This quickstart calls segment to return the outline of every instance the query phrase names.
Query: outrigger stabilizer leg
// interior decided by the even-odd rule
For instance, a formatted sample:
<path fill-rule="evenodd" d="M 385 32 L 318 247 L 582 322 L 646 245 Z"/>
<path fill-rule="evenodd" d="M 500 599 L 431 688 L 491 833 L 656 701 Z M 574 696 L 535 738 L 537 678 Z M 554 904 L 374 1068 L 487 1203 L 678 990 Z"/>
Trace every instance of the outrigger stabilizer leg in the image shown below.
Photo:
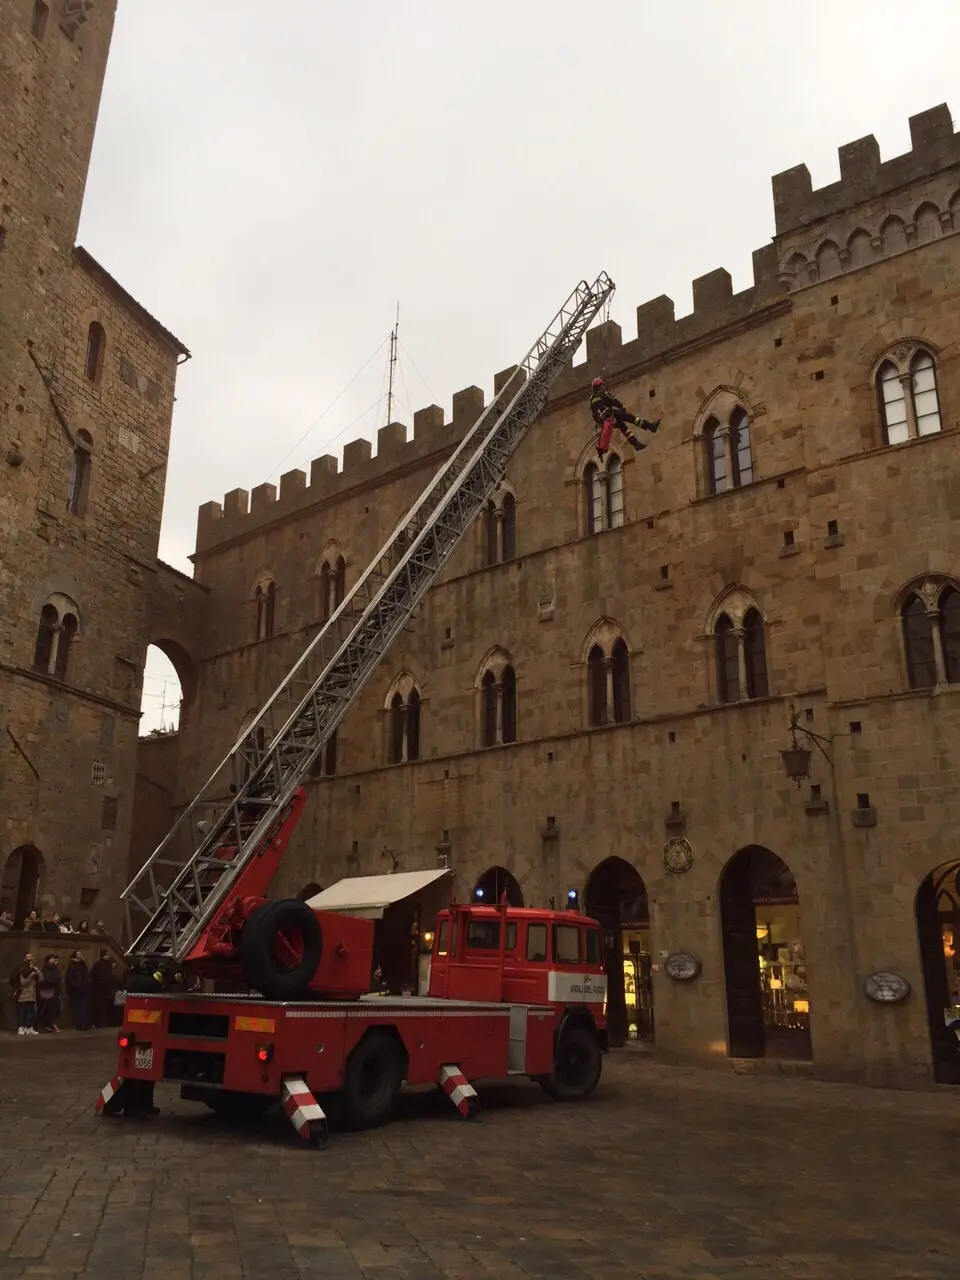
<path fill-rule="evenodd" d="M 439 1083 L 460 1113 L 465 1120 L 477 1121 L 480 1119 L 480 1104 L 476 1093 L 457 1065 L 446 1065 L 441 1067 Z"/>
<path fill-rule="evenodd" d="M 281 1100 L 284 1112 L 300 1138 L 312 1148 L 325 1146 L 328 1136 L 326 1116 L 302 1077 L 292 1076 L 282 1079 Z"/>

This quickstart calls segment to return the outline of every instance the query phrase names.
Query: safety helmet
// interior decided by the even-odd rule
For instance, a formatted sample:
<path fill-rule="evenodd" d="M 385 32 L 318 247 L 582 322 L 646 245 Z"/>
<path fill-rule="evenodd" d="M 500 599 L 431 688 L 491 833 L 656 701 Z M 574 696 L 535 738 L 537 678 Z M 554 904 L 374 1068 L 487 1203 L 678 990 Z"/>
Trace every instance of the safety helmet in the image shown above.
<path fill-rule="evenodd" d="M 602 376 L 598 376 L 593 380 L 592 385 L 592 389 L 598 389 L 605 386 L 606 384 L 605 380 Z"/>

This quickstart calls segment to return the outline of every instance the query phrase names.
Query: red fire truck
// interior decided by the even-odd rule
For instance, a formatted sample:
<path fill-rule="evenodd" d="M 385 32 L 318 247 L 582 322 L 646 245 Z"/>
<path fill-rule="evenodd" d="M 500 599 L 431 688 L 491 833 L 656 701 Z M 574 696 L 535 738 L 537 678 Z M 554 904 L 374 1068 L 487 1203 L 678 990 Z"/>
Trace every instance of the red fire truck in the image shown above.
<path fill-rule="evenodd" d="M 604 977 L 599 926 L 578 913 L 452 904 L 437 920 L 428 996 L 393 999 L 370 994 L 374 923 L 359 916 L 315 909 L 297 899 L 270 901 L 266 893 L 303 810 L 308 772 L 371 675 L 504 477 L 507 463 L 615 287 L 603 272 L 592 285 L 581 282 L 459 443 L 373 560 L 123 894 L 130 966 L 117 1072 L 96 1101 L 98 1113 L 154 1112 L 154 1084 L 177 1081 L 183 1094 L 221 1111 L 250 1113 L 280 1100 L 300 1136 L 314 1143 L 326 1137 L 322 1099 L 336 1094 L 353 1124 L 381 1124 L 393 1111 L 402 1082 L 443 1086 L 465 1117 L 478 1114 L 472 1080 L 524 1075 L 538 1081 L 557 1099 L 585 1098 L 596 1086 L 606 1041 Z M 204 981 L 215 993 L 197 993 Z"/>
<path fill-rule="evenodd" d="M 599 925 L 578 912 L 454 904 L 439 914 L 432 951 L 428 996 L 391 997 L 367 993 L 373 958 L 373 921 L 313 910 L 297 899 L 272 903 L 288 941 L 310 914 L 320 929 L 324 948 L 315 979 L 337 995 L 296 1001 L 269 1001 L 252 993 L 242 997 L 160 991 L 126 996 L 117 1075 L 101 1093 L 97 1109 L 108 1114 L 153 1112 L 155 1083 L 178 1083 L 182 1098 L 205 1103 L 214 1111 L 239 1116 L 260 1114 L 279 1100 L 301 1138 L 315 1146 L 325 1140 L 330 1099 L 349 1125 L 364 1128 L 380 1125 L 391 1117 L 403 1084 L 442 1086 L 465 1119 L 478 1117 L 475 1081 L 516 1077 L 531 1077 L 559 1102 L 586 1098 L 597 1085 L 606 1044 L 605 986 Z"/>

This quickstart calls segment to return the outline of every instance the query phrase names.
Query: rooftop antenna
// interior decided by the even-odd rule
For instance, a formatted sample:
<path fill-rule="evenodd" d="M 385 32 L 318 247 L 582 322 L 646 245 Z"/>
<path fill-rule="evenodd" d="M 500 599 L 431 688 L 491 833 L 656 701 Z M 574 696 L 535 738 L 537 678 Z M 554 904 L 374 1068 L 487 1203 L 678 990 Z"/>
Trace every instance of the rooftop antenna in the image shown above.
<path fill-rule="evenodd" d="M 387 404 L 387 416 L 386 425 L 390 425 L 393 420 L 393 393 L 395 370 L 397 359 L 397 354 L 399 319 L 399 300 L 397 304 L 395 325 L 391 332 L 390 339 L 389 374 Z"/>

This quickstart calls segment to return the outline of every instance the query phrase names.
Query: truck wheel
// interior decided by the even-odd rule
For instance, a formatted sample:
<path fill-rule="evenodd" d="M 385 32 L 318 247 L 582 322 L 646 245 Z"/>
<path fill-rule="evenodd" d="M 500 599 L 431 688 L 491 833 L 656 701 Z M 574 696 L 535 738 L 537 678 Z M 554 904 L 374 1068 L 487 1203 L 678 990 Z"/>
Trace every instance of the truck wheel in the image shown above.
<path fill-rule="evenodd" d="M 275 1097 L 271 1095 L 227 1091 L 219 1092 L 212 1091 L 204 1099 L 205 1104 L 216 1114 L 226 1118 L 240 1120 L 253 1120 L 265 1114 L 276 1101 Z"/>
<path fill-rule="evenodd" d="M 404 1071 L 403 1055 L 394 1036 L 387 1031 L 375 1031 L 363 1039 L 350 1056 L 347 1066 L 343 1092 L 344 1110 L 349 1121 L 357 1128 L 372 1128 L 386 1123 L 392 1115 L 402 1086 Z"/>
<path fill-rule="evenodd" d="M 553 1072 L 550 1077 L 539 1081 L 546 1092 L 557 1101 L 574 1101 L 587 1097 L 595 1088 L 601 1075 L 602 1061 L 600 1046 L 595 1029 L 582 1025 L 575 1025 L 564 1031 L 559 1042 Z"/>
<path fill-rule="evenodd" d="M 321 926 L 316 915 L 305 903 L 294 898 L 268 903 L 256 909 L 245 925 L 240 940 L 240 957 L 244 980 L 269 1000 L 296 1000 L 305 996 L 321 959 L 323 946 Z"/>

